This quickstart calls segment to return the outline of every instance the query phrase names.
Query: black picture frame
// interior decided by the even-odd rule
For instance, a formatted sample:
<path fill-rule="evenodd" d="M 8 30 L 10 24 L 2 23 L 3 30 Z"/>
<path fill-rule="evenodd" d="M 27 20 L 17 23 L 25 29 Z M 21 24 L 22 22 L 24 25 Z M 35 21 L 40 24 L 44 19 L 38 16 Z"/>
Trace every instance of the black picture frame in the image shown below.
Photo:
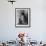
<path fill-rule="evenodd" d="M 31 27 L 31 9 L 30 8 L 15 8 L 15 27 L 19 27 L 19 28 L 28 28 Z M 18 21 L 20 17 L 23 20 L 22 18 L 24 18 L 24 17 L 22 17 L 22 16 L 26 16 L 26 19 L 28 17 L 28 19 L 26 20 L 23 23 L 20 21 L 20 24 L 18 24 L 19 23 Z M 22 13 L 24 14 L 22 15 Z M 19 16 L 18 18 L 17 16 Z M 27 14 L 25 15 L 25 14 Z M 27 20 L 29 20 L 27 21 Z M 21 14 L 21 15 L 20 14 Z M 20 16 L 21 16 L 21 17 Z M 24 23 L 25 22 L 25 23 Z"/>

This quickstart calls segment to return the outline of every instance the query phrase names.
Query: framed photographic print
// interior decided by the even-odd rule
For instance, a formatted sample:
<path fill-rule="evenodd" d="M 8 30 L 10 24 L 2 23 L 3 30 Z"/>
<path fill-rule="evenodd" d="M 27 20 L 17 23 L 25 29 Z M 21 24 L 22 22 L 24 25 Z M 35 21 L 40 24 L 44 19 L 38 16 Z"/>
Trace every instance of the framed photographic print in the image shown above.
<path fill-rule="evenodd" d="M 15 8 L 15 27 L 30 27 L 30 15 L 31 17 L 30 12 L 30 8 Z"/>

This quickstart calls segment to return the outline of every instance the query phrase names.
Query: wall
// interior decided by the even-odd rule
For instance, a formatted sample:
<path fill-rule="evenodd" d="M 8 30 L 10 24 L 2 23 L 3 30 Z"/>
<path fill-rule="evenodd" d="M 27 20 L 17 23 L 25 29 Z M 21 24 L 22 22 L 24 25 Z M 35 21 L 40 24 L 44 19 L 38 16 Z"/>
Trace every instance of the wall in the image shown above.
<path fill-rule="evenodd" d="M 46 20 L 45 22 L 46 18 L 46 5 L 45 7 L 46 3 L 45 5 L 45 0 L 17 0 L 17 2 L 12 5 L 11 3 L 6 0 L 0 0 L 0 41 L 5 40 L 5 41 L 8 40 L 15 40 L 19 32 L 22 32 L 29 33 L 31 36 L 30 35 L 31 39 L 39 41 L 42 40 L 44 40 L 42 41 L 46 40 L 46 35 L 45 37 L 46 33 Z M 16 28 L 15 25 L 15 8 L 31 8 L 31 27 L 29 28 Z"/>

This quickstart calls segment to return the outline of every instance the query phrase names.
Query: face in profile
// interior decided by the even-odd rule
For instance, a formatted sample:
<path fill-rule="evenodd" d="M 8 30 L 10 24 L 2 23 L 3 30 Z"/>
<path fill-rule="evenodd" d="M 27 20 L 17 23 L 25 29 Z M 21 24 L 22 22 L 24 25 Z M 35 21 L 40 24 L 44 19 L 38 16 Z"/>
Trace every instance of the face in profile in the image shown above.
<path fill-rule="evenodd" d="M 24 16 L 22 14 L 19 19 L 19 23 L 22 24 L 26 23 L 24 21 Z"/>
<path fill-rule="evenodd" d="M 20 18 L 23 23 L 24 20 L 24 16 L 22 15 L 21 14 Z"/>

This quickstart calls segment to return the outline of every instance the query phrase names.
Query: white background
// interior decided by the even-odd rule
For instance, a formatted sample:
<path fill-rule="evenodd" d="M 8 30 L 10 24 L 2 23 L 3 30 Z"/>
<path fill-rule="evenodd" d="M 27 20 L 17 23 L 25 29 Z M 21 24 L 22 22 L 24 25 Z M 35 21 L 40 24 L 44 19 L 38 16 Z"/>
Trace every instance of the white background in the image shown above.
<path fill-rule="evenodd" d="M 0 0 L 0 41 L 5 40 L 5 41 L 8 40 L 15 40 L 19 32 L 22 32 L 29 33 L 31 36 L 30 35 L 31 39 L 39 41 L 43 40 L 44 42 L 46 39 L 46 0 L 17 0 L 13 5 L 9 2 L 7 1 L 9 0 Z M 15 25 L 15 8 L 31 8 L 31 27 L 29 28 L 16 28 Z"/>

